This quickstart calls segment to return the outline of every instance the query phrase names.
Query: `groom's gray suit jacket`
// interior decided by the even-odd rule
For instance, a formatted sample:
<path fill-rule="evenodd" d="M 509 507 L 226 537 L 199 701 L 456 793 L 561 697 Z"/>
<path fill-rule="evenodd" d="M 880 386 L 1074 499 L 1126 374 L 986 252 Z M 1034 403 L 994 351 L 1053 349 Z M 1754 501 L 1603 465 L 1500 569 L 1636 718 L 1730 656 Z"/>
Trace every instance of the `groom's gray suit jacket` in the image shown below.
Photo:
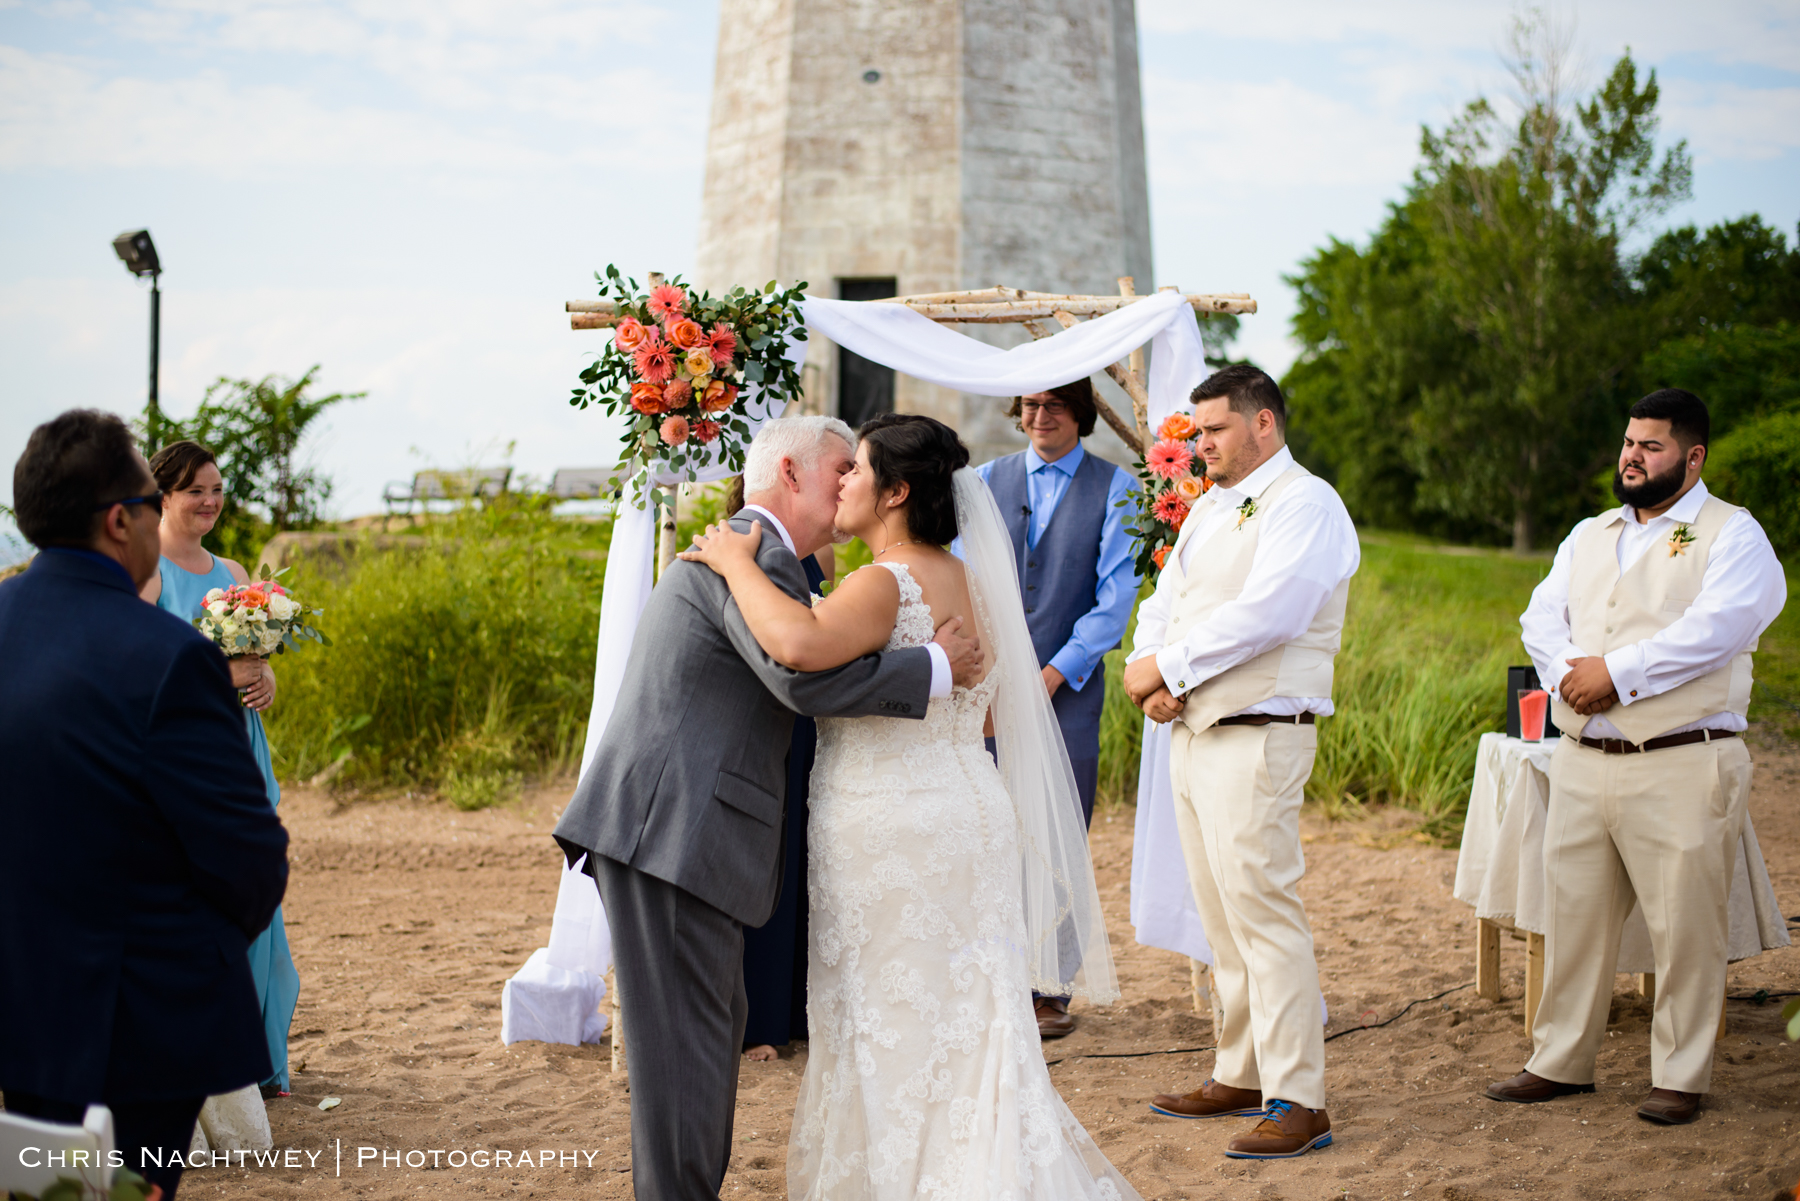
<path fill-rule="evenodd" d="M 863 657 L 830 672 L 800 673 L 777 664 L 755 642 L 723 578 L 701 564 L 677 560 L 668 567 L 641 616 L 616 706 L 594 755 L 553 834 L 572 863 L 585 849 L 675 885 L 751 927 L 766 922 L 780 893 L 787 761 L 794 715 L 925 717 L 931 682 L 930 654 L 922 647 Z M 765 527 L 756 561 L 776 584 L 798 600 L 809 598 L 802 567 L 777 534 Z M 732 528 L 747 533 L 749 518 L 732 517 Z"/>

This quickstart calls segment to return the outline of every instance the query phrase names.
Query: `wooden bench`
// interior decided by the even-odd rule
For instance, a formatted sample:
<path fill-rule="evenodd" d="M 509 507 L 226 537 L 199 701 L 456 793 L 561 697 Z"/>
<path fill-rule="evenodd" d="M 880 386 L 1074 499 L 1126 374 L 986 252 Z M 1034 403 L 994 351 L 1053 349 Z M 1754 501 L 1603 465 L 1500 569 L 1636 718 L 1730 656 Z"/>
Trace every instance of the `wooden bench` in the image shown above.
<path fill-rule="evenodd" d="M 392 481 L 384 490 L 382 499 L 390 515 L 401 504 L 410 515 L 414 503 L 435 500 L 475 499 L 490 500 L 507 492 L 513 468 L 508 467 L 478 468 L 452 471 L 432 469 L 417 472 L 410 483 Z"/>
<path fill-rule="evenodd" d="M 558 468 L 554 473 L 548 489 L 549 494 L 561 500 L 607 498 L 621 486 L 623 473 L 617 465 L 604 467 Z"/>

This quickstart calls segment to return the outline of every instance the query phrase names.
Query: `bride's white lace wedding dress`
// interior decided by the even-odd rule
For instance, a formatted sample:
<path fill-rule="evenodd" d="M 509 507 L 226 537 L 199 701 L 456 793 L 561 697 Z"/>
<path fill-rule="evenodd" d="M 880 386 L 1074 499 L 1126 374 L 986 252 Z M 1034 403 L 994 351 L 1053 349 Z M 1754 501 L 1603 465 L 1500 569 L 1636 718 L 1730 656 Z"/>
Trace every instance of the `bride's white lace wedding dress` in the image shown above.
<path fill-rule="evenodd" d="M 794 1199 L 915 1198 L 997 1201 L 1009 1198 L 1137 1198 L 1056 1093 L 1043 1060 L 1026 967 L 1019 838 L 1013 804 L 983 743 L 983 724 L 1000 673 L 993 672 L 977 686 L 931 702 L 925 719 L 822 719 L 809 805 L 809 1052 L 788 1155 L 789 1196 Z M 882 563 L 900 583 L 901 605 L 887 650 L 925 645 L 935 632 L 919 586 L 903 565 Z"/>

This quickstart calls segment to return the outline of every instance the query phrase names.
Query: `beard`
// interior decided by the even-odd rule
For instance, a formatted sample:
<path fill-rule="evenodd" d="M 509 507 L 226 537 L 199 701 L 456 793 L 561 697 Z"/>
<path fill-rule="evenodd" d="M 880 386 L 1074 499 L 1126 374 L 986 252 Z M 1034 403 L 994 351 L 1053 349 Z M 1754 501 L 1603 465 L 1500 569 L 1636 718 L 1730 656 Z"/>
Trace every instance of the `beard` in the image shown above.
<path fill-rule="evenodd" d="M 1685 480 L 1685 463 L 1678 463 L 1662 476 L 1648 476 L 1643 483 L 1636 485 L 1626 485 L 1621 472 L 1616 469 L 1612 489 L 1617 500 L 1636 509 L 1653 508 L 1677 494 Z"/>

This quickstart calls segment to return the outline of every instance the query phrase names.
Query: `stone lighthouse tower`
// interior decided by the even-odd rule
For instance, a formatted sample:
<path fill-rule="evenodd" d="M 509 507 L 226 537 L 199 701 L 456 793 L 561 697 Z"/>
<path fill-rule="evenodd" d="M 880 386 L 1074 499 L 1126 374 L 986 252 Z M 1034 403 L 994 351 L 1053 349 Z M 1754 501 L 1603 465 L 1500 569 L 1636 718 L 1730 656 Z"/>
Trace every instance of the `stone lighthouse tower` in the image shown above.
<path fill-rule="evenodd" d="M 1133 275 L 1145 292 L 1153 283 L 1134 0 L 722 0 L 696 280 L 709 289 L 806 280 L 813 294 L 857 299 L 1005 285 L 1043 291 L 1114 294 L 1119 275 Z M 858 421 L 884 409 L 925 412 L 958 427 L 979 461 L 1022 444 L 994 398 L 964 396 L 902 376 L 818 340 L 808 349 L 807 408 Z M 963 326 L 963 331 L 1009 342 L 1025 335 L 1015 327 Z M 1124 463 L 1116 444 L 1102 452 Z"/>

